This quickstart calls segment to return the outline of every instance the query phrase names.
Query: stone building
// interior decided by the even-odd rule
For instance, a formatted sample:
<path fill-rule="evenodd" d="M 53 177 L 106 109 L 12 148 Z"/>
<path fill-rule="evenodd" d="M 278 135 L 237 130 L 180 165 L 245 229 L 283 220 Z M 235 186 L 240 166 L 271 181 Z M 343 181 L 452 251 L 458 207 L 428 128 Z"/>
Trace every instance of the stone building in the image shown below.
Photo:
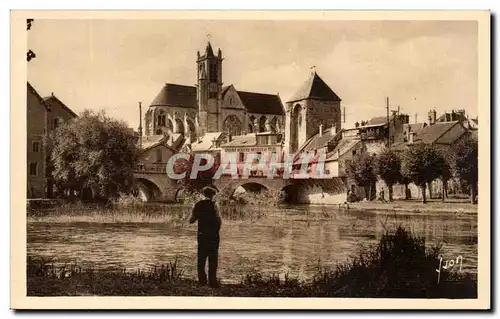
<path fill-rule="evenodd" d="M 46 162 L 46 154 L 44 146 L 44 137 L 47 131 L 47 115 L 49 108 L 42 98 L 29 82 L 27 84 L 27 198 L 36 198 L 45 197 L 45 190 L 46 180 L 45 176 Z"/>
<path fill-rule="evenodd" d="M 28 81 L 27 86 L 27 179 L 27 198 L 49 198 L 53 197 L 54 186 L 51 175 L 52 167 L 50 157 L 52 146 L 49 139 L 45 139 L 45 137 L 55 131 L 59 125 L 78 116 L 52 93 L 49 97 L 42 98 L 32 85 Z"/>
<path fill-rule="evenodd" d="M 270 131 L 275 133 L 284 131 L 285 112 L 279 95 L 239 91 L 232 85 L 223 86 L 222 52 L 219 48 L 216 56 L 209 41 L 202 56 L 198 51 L 196 63 L 197 67 L 197 86 L 190 86 L 167 83 L 152 102 L 145 114 L 145 136 L 176 133 L 184 135 L 186 144 L 194 143 L 206 133 L 221 132 L 234 136 L 249 133 Z"/>
<path fill-rule="evenodd" d="M 316 72 L 313 72 L 310 77 L 300 88 L 292 98 L 287 102 L 286 111 L 285 138 L 285 149 L 287 154 L 295 153 L 304 143 L 319 132 L 320 124 L 325 128 L 331 128 L 336 131 L 341 131 L 341 99 L 333 91 L 319 76 Z"/>

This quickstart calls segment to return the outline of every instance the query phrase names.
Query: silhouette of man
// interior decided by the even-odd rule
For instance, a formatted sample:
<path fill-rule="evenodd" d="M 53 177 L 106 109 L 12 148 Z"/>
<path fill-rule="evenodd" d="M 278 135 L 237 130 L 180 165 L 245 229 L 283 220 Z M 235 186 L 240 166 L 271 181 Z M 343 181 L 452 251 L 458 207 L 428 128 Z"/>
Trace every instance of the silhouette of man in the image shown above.
<path fill-rule="evenodd" d="M 212 200 L 216 193 L 216 192 L 213 188 L 207 187 L 203 189 L 204 199 L 196 203 L 193 208 L 191 217 L 189 221 L 191 224 L 198 221 L 198 231 L 197 235 L 198 247 L 198 257 L 197 261 L 198 279 L 200 285 L 207 285 L 207 278 L 205 268 L 206 261 L 208 258 L 208 283 L 210 287 L 217 287 L 219 286 L 216 275 L 218 263 L 219 233 L 222 222 L 217 204 Z"/>

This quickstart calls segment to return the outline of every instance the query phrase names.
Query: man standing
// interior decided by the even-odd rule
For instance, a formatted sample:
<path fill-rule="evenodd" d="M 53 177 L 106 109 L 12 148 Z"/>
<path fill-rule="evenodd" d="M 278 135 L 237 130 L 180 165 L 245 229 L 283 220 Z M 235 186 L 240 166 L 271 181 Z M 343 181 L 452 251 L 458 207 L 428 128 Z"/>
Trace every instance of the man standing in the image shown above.
<path fill-rule="evenodd" d="M 206 259 L 208 258 L 209 269 L 208 274 L 208 283 L 210 287 L 217 287 L 219 286 L 216 275 L 218 263 L 219 233 L 221 225 L 221 219 L 217 205 L 213 200 L 216 192 L 213 188 L 207 187 L 203 189 L 204 199 L 196 203 L 192 211 L 192 215 L 189 221 L 191 224 L 198 221 L 198 232 L 197 236 L 198 246 L 198 259 L 197 264 L 199 285 L 207 285 L 207 278 L 205 270 Z"/>

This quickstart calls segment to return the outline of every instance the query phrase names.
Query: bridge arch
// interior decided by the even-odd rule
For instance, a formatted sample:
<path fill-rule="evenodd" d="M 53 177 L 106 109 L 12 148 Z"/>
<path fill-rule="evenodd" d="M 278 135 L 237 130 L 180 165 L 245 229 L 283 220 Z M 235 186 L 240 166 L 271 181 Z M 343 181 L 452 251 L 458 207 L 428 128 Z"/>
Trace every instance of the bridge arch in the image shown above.
<path fill-rule="evenodd" d="M 250 181 L 248 182 L 244 182 L 237 185 L 233 191 L 233 195 L 238 189 L 246 191 L 247 192 L 259 193 L 260 192 L 269 190 L 270 189 L 266 186 L 258 182 Z"/>
<path fill-rule="evenodd" d="M 297 204 L 299 201 L 299 186 L 295 184 L 290 184 L 280 189 L 283 193 L 283 202 L 290 204 Z"/>
<path fill-rule="evenodd" d="M 136 187 L 135 192 L 137 197 L 141 200 L 145 202 L 148 202 L 153 200 L 161 196 L 161 192 L 159 187 L 153 182 L 147 179 L 143 178 L 139 178 L 137 179 L 136 180 Z"/>

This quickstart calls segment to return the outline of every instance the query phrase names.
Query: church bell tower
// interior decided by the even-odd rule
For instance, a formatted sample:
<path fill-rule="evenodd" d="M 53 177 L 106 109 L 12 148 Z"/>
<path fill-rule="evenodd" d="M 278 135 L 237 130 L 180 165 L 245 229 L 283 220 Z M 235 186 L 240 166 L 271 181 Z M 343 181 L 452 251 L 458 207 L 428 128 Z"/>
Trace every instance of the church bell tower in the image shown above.
<path fill-rule="evenodd" d="M 223 59 L 221 50 L 219 48 L 217 56 L 214 53 L 211 45 L 208 41 L 204 55 L 200 55 L 200 52 L 197 53 L 197 81 L 198 88 L 197 92 L 199 124 L 199 136 L 203 136 L 206 132 L 217 132 L 221 130 L 221 124 L 220 113 L 222 97 L 222 63 Z"/>

